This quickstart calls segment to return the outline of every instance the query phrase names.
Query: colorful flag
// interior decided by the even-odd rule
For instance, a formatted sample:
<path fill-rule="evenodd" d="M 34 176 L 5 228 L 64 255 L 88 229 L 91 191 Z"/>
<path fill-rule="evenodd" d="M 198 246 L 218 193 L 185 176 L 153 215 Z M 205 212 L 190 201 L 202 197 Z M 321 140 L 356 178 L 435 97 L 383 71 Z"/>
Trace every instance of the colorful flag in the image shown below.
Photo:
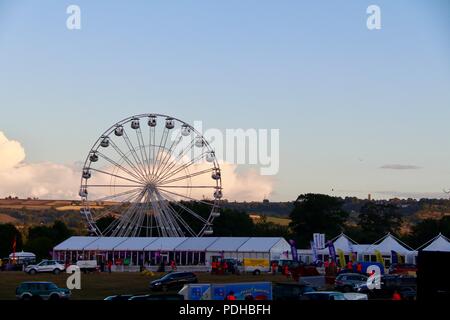
<path fill-rule="evenodd" d="M 341 268 L 345 268 L 346 266 L 346 262 L 343 250 L 339 249 L 338 248 L 339 262 Z"/>
<path fill-rule="evenodd" d="M 297 251 L 296 244 L 294 240 L 290 240 L 289 242 L 291 246 L 291 250 L 292 256 L 293 261 L 298 261 L 298 256 Z"/>
<path fill-rule="evenodd" d="M 12 245 L 13 257 L 12 255 L 13 263 L 17 262 L 15 261 L 16 259 L 16 254 L 15 256 L 16 250 L 17 240 L 15 235 L 13 241 Z"/>
<path fill-rule="evenodd" d="M 375 250 L 376 260 L 378 262 L 382 264 L 384 268 L 385 265 L 384 260 L 380 251 L 379 250 Z"/>
<path fill-rule="evenodd" d="M 396 252 L 393 250 L 391 250 L 391 263 L 393 264 L 397 264 L 399 263 L 398 259 L 398 255 L 397 252 Z"/>
<path fill-rule="evenodd" d="M 316 263 L 318 261 L 317 248 L 316 249 L 314 241 L 310 241 L 311 248 L 313 257 L 313 262 Z"/>
<path fill-rule="evenodd" d="M 336 253 L 334 245 L 332 241 L 328 241 L 327 244 L 327 245 L 329 249 L 329 253 L 332 260 L 332 261 L 336 262 Z"/>

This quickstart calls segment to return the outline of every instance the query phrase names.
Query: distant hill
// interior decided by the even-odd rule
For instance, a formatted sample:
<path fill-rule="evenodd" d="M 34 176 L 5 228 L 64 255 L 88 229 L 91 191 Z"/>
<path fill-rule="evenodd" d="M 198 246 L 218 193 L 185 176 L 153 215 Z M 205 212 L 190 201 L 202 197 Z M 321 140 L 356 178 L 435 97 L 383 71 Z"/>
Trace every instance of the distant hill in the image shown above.
<path fill-rule="evenodd" d="M 0 223 L 12 223 L 22 229 L 30 226 L 46 224 L 51 224 L 56 220 L 62 220 L 71 228 L 78 230 L 82 233 L 85 228 L 84 222 L 79 212 L 81 203 L 77 200 L 50 200 L 28 199 L 0 199 Z M 404 200 L 398 199 L 392 199 L 390 200 L 381 200 L 375 202 L 395 204 L 405 219 L 405 225 L 407 226 L 423 219 L 439 219 L 450 214 L 450 200 L 444 199 L 423 199 L 419 200 L 411 199 Z M 224 200 L 221 205 L 223 207 L 237 210 L 245 212 L 249 214 L 256 223 L 262 216 L 266 216 L 267 221 L 276 223 L 282 225 L 286 225 L 291 221 L 287 218 L 294 207 L 294 202 L 231 202 Z M 350 213 L 350 221 L 356 218 L 362 206 L 370 200 L 353 198 L 348 197 L 343 199 L 344 203 L 343 208 Z M 98 203 L 96 207 L 100 208 L 114 204 L 111 202 Z"/>

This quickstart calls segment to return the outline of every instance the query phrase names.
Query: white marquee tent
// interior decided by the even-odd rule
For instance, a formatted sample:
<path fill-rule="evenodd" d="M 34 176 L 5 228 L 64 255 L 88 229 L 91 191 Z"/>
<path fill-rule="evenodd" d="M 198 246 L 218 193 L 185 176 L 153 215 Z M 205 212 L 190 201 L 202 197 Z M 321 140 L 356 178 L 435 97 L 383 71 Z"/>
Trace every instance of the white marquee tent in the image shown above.
<path fill-rule="evenodd" d="M 420 249 L 424 251 L 435 251 L 446 252 L 450 252 L 450 240 L 446 237 L 440 233 L 435 237 L 417 249 L 419 250 Z"/>
<path fill-rule="evenodd" d="M 255 258 L 280 259 L 280 257 L 289 258 L 291 248 L 286 239 L 279 237 L 160 237 L 147 238 L 143 237 L 85 237 L 73 236 L 54 247 L 54 258 L 66 261 L 75 261 L 83 259 L 99 259 L 103 261 L 110 260 L 114 261 L 123 260 L 132 265 L 157 265 L 161 260 L 168 261 L 174 260 L 179 265 L 205 265 L 211 262 L 214 257 L 233 258 L 240 260 L 247 258 Z"/>

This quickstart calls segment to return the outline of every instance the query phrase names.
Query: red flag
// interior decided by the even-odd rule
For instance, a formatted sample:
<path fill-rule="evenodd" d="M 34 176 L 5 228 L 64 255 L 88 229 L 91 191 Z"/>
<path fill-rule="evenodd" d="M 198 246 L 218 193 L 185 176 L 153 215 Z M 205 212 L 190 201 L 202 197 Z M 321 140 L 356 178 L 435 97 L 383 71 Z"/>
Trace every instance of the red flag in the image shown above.
<path fill-rule="evenodd" d="M 13 262 L 15 262 L 16 245 L 17 244 L 16 237 L 15 235 L 14 237 L 12 246 L 13 254 L 13 258 L 12 256 Z"/>

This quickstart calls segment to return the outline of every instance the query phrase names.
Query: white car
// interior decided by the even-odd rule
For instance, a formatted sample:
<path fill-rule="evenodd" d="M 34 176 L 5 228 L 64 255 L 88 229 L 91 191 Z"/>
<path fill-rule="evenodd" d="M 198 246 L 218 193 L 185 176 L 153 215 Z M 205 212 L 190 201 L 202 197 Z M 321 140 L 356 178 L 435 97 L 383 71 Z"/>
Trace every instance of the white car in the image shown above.
<path fill-rule="evenodd" d="M 28 265 L 25 269 L 24 271 L 30 274 L 34 274 L 38 273 L 49 272 L 56 274 L 58 274 L 65 270 L 65 266 L 61 262 L 54 260 L 42 260 L 39 264 L 33 265 Z"/>

